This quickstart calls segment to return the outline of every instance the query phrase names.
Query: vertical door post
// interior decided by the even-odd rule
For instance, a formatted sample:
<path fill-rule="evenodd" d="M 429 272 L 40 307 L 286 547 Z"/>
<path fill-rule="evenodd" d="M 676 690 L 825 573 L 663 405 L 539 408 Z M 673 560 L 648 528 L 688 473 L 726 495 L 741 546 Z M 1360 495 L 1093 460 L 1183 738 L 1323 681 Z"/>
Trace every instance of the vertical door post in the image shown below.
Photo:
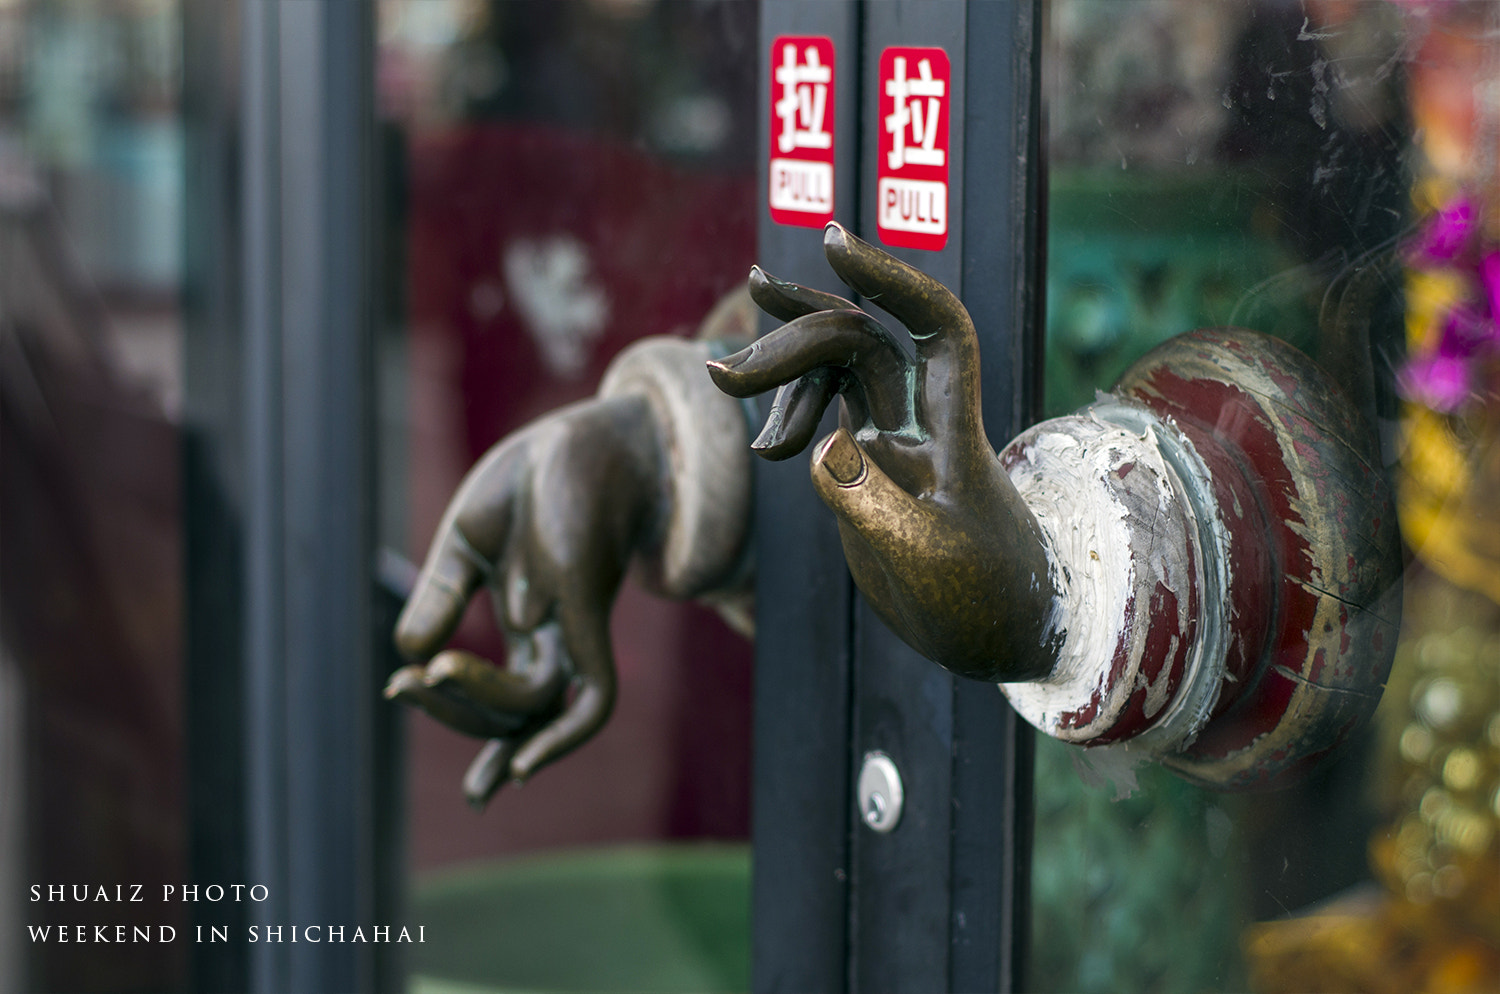
<path fill-rule="evenodd" d="M 804 458 L 778 463 L 756 462 L 757 607 L 753 781 L 752 984 L 756 991 L 842 991 L 846 989 L 852 808 L 848 761 L 850 692 L 849 655 L 851 580 L 843 563 L 836 525 L 810 487 Z M 758 261 L 770 273 L 845 293 L 823 259 L 821 226 L 783 225 L 771 220 L 768 196 L 773 82 L 771 60 L 781 55 L 778 38 L 828 37 L 834 49 L 833 95 L 834 217 L 850 225 L 856 215 L 860 6 L 851 0 L 834 3 L 765 0 L 761 13 L 760 159 Z M 777 323 L 761 315 L 761 332 L 770 331 Z M 824 429 L 832 431 L 836 412 L 830 412 Z M 761 416 L 769 412 L 769 398 L 761 399 Z"/>
<path fill-rule="evenodd" d="M 759 563 L 756 728 L 756 989 L 1014 991 L 1021 976 L 1028 902 L 1031 739 L 995 687 L 954 678 L 904 645 L 850 589 L 831 515 L 813 496 L 803 461 L 763 468 L 757 478 Z M 888 48 L 942 49 L 948 63 L 945 238 L 909 239 L 890 251 L 956 289 L 976 319 L 984 360 L 984 410 L 992 441 L 1005 442 L 1035 417 L 1042 247 L 1038 66 L 1040 4 L 1035 0 L 895 0 L 861 6 L 768 2 L 763 13 L 762 63 L 769 71 L 772 43 L 784 35 L 835 36 L 841 77 L 855 72 L 856 85 L 840 85 L 836 216 L 867 240 L 886 247 L 878 205 L 883 115 L 879 66 Z M 894 832 L 879 834 L 860 824 L 852 791 L 863 756 L 877 750 L 893 758 L 905 788 L 905 810 Z M 769 271 L 798 280 L 830 280 L 817 231 L 776 223 L 762 210 L 759 257 Z"/>
<path fill-rule="evenodd" d="M 195 948 L 195 985 L 267 991 L 392 990 L 400 983 L 386 947 L 369 943 L 289 941 L 288 928 L 400 924 L 394 917 L 395 878 L 390 872 L 390 770 L 380 768 L 386 726 L 378 716 L 386 634 L 378 630 L 372 567 L 375 507 L 372 306 L 375 201 L 371 154 L 374 8 L 366 3 L 250 3 L 189 10 L 187 75 L 189 118 L 188 441 L 189 575 L 189 601 L 194 873 L 198 883 L 263 885 L 269 897 L 234 907 L 231 942 Z M 265 929 L 280 926 L 282 942 L 266 941 Z M 221 15 L 237 22 L 237 32 L 223 29 Z"/>

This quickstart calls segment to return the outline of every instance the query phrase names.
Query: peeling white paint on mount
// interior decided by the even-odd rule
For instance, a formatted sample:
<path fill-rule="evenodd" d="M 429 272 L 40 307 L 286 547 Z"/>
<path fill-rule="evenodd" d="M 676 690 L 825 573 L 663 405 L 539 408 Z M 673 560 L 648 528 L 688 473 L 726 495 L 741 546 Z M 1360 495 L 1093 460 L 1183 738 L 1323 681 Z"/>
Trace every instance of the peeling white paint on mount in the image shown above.
<path fill-rule="evenodd" d="M 1019 714 L 1053 737 L 1071 738 L 1060 722 L 1063 715 L 1085 708 L 1095 696 L 1104 694 L 1111 664 L 1122 635 L 1135 580 L 1127 509 L 1105 480 L 1142 448 L 1129 432 L 1078 414 L 1041 423 L 1018 437 L 1009 448 L 1022 456 L 1010 469 L 1011 479 L 1039 523 L 1049 563 L 1049 576 L 1060 597 L 1053 624 L 1065 633 L 1058 661 L 1051 675 L 1040 681 L 1001 684 Z"/>
<path fill-rule="evenodd" d="M 1122 736 L 1140 752 L 1167 752 L 1192 740 L 1208 716 L 1220 690 L 1227 642 L 1228 534 L 1217 506 L 1208 469 L 1176 426 L 1137 405 L 1102 395 L 1098 403 L 1074 415 L 1045 422 L 1018 437 L 1002 455 L 1015 485 L 1039 522 L 1058 599 L 1055 626 L 1064 634 L 1058 662 L 1050 676 L 1036 682 L 1001 685 L 1023 718 L 1053 737 L 1084 744 Z"/>

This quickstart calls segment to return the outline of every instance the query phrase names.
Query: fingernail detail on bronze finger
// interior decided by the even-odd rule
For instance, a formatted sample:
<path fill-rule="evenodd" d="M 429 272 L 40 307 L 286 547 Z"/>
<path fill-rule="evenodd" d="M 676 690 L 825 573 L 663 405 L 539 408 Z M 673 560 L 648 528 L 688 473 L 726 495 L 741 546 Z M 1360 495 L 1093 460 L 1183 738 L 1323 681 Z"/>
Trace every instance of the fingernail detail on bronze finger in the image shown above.
<path fill-rule="evenodd" d="M 758 265 L 753 265 L 749 277 L 750 282 L 753 286 L 757 284 L 785 289 L 794 285 L 767 272 Z"/>
<path fill-rule="evenodd" d="M 784 439 L 785 433 L 784 409 L 780 404 L 773 407 L 762 430 L 751 444 L 751 449 L 755 451 L 763 451 L 771 448 Z"/>
<path fill-rule="evenodd" d="M 866 469 L 862 453 L 847 432 L 841 430 L 830 437 L 817 457 L 818 462 L 840 486 L 853 486 L 863 479 Z"/>
<path fill-rule="evenodd" d="M 737 352 L 716 360 L 709 360 L 707 365 L 711 368 L 717 368 L 725 370 L 730 370 L 741 364 L 751 357 L 754 351 L 754 345 Z"/>
<path fill-rule="evenodd" d="M 423 667 L 419 665 L 408 665 L 399 669 L 391 675 L 384 690 L 384 696 L 388 699 L 395 699 L 423 686 Z"/>

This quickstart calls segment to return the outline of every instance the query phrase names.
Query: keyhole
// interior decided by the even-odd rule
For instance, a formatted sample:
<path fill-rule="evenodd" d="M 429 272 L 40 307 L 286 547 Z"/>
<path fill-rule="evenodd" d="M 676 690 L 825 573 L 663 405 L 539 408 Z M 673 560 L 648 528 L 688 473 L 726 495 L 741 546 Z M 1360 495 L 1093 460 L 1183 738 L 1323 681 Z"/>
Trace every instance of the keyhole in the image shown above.
<path fill-rule="evenodd" d="M 901 818 L 904 801 L 904 791 L 900 776 L 892 760 L 883 752 L 877 750 L 866 754 L 857 785 L 856 810 L 860 819 L 873 831 L 884 834 L 893 831 Z"/>

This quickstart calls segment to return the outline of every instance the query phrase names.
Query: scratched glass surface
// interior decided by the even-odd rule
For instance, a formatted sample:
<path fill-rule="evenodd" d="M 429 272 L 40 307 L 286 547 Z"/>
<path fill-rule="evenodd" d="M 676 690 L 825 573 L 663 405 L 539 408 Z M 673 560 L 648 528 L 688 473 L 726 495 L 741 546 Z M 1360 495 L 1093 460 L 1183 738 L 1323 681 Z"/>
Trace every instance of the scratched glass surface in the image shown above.
<path fill-rule="evenodd" d="M 1044 64 L 1050 162 L 1045 401 L 1049 415 L 1076 409 L 1157 342 L 1199 326 L 1245 326 L 1285 338 L 1321 362 L 1373 422 L 1395 491 L 1407 557 L 1401 642 L 1381 705 L 1369 731 L 1302 787 L 1257 796 L 1220 795 L 1189 786 L 1162 769 L 1113 767 L 1044 738 L 1038 743 L 1030 988 L 1042 991 L 1476 991 L 1500 989 L 1500 527 L 1493 500 L 1500 469 L 1500 4 L 1452 2 L 1185 2 L 1181 0 L 1054 0 L 1049 9 Z"/>
<path fill-rule="evenodd" d="M 387 443 L 402 470 L 383 491 L 408 497 L 385 531 L 402 558 L 420 561 L 440 514 L 467 467 L 500 438 L 547 411 L 592 394 L 606 365 L 628 343 L 647 334 L 689 334 L 720 297 L 741 285 L 754 258 L 758 6 L 737 2 L 385 0 L 379 7 L 377 74 L 387 191 L 394 383 L 406 383 L 387 403 Z M 416 990 L 466 984 L 492 989 L 736 990 L 748 987 L 748 866 L 750 645 L 704 609 L 659 601 L 626 584 L 612 617 L 620 697 L 605 730 L 564 761 L 543 770 L 521 791 L 506 785 L 480 814 L 465 804 L 459 782 L 480 745 L 415 712 L 408 721 L 409 857 L 415 906 L 430 938 L 411 963 Z M 505 653 L 481 596 L 460 633 L 458 643 L 494 661 Z"/>

